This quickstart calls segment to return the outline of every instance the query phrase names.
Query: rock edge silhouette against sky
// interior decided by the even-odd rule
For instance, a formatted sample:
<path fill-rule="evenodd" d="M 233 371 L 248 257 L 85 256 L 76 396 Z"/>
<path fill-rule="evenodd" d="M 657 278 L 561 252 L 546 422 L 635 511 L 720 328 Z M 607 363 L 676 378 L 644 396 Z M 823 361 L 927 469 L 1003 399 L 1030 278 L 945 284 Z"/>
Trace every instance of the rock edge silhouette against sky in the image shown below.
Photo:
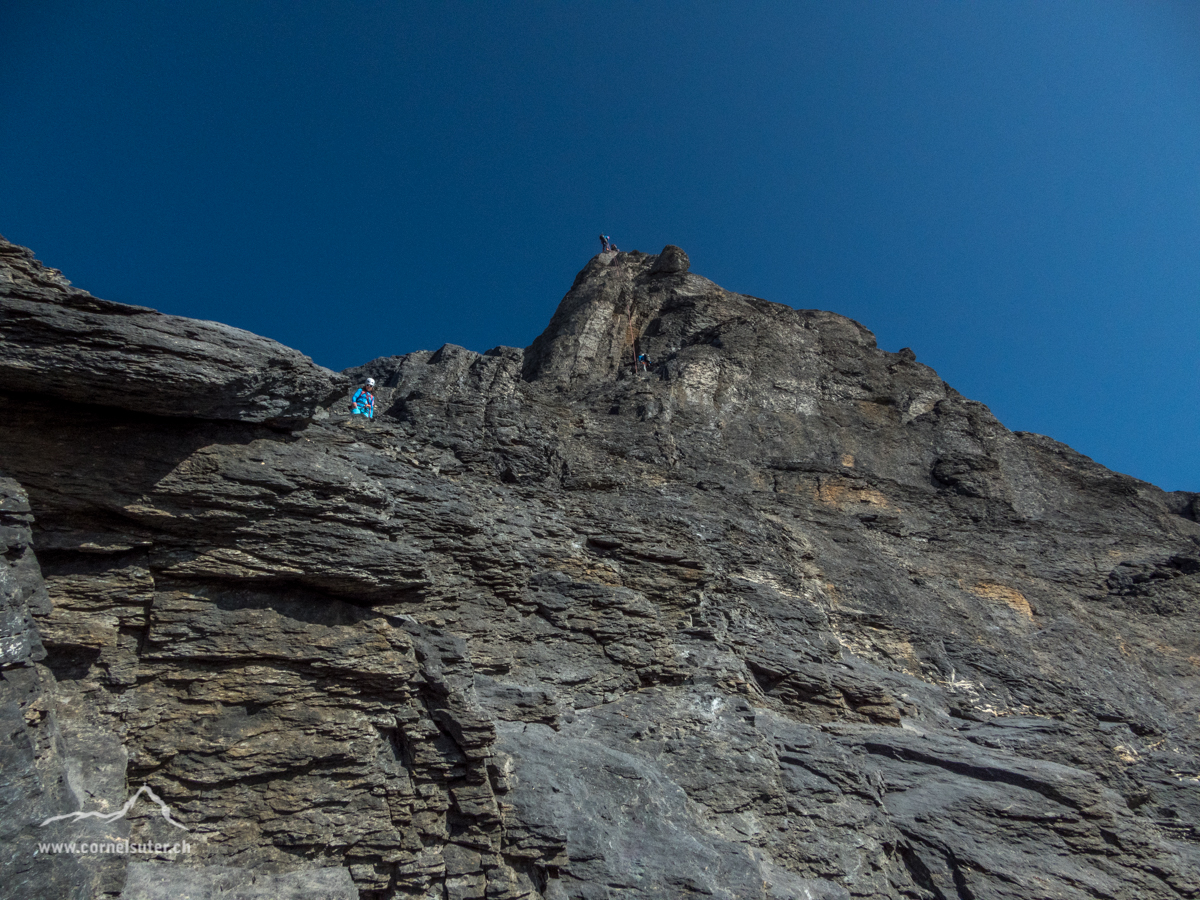
<path fill-rule="evenodd" d="M 279 340 L 336 369 L 451 341 L 475 350 L 531 343 L 606 230 L 624 250 L 683 246 L 697 271 L 730 288 L 801 308 L 829 309 L 863 322 L 889 351 L 907 346 L 964 394 L 987 403 L 1009 428 L 1051 434 L 1107 466 L 1173 489 L 1196 489 L 1200 256 L 1200 13 L 1184 3 L 716 5 L 618 3 L 587 7 L 544 4 L 396 7 L 390 4 L 125 4 L 115 7 L 52 1 L 8 10 L 0 55 L 5 120 L 0 231 L 99 297 L 232 324 Z"/>

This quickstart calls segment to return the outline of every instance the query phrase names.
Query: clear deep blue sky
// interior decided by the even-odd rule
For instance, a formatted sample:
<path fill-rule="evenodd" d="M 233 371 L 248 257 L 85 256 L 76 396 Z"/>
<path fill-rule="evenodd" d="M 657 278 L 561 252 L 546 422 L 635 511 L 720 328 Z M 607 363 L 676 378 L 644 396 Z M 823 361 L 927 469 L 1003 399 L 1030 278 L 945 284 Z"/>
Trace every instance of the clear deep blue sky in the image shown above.
<path fill-rule="evenodd" d="M 623 248 L 656 252 L 671 242 L 689 251 L 693 270 L 728 288 L 803 308 L 826 308 L 863 322 L 889 351 L 909 346 L 957 390 L 988 405 L 1009 428 L 1047 433 L 1110 467 L 1173 489 L 1200 489 L 1200 4 L 1153 0 L 1061 2 L 728 2 L 479 3 L 3 0 L 0 4 L 0 232 L 98 296 L 236 325 L 280 340 L 334 369 L 449 342 L 475 349 L 531 343 L 607 230 Z"/>

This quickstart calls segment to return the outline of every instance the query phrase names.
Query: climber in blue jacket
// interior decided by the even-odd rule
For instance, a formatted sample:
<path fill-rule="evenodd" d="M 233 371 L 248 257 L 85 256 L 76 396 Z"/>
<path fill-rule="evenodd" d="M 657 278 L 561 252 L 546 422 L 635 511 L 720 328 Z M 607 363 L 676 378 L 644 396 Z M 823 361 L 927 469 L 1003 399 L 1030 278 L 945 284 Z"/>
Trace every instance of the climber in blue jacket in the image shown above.
<path fill-rule="evenodd" d="M 351 402 L 353 415 L 362 415 L 369 419 L 374 419 L 375 402 L 374 391 L 376 381 L 372 378 L 367 378 L 363 386 L 358 389 Z"/>

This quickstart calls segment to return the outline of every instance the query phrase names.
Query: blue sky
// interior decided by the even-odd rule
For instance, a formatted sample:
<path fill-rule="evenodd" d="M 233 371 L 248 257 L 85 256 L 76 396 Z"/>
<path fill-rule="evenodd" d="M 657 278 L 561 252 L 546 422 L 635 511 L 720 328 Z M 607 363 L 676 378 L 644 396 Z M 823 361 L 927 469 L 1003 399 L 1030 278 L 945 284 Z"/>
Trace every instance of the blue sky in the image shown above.
<path fill-rule="evenodd" d="M 963 394 L 986 403 L 1009 428 L 1047 433 L 1110 467 L 1173 489 L 1200 490 L 1200 5 L 1183 2 L 744 2 L 470 3 L 326 2 L 69 2 L 7 0 L 0 18 L 0 232 L 98 296 L 236 325 L 283 341 L 333 369 L 450 342 L 475 349 L 531 343 L 607 230 L 625 250 L 683 246 L 697 271 L 728 288 L 802 308 L 826 308 L 863 322 L 889 351 L 907 346 Z"/>

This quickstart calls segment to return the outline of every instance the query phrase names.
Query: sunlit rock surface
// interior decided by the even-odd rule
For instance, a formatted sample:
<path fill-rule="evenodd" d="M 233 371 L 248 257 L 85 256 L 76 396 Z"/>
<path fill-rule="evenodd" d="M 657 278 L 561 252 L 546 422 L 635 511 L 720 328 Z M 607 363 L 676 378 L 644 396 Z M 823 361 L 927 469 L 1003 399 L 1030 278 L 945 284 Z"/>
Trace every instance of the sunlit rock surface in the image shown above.
<path fill-rule="evenodd" d="M 829 312 L 800 311 L 728 291 L 691 272 L 685 252 L 600 254 L 585 266 L 545 332 L 527 351 L 503 347 L 481 355 L 454 346 L 374 361 L 346 374 L 380 380 L 379 420 L 350 421 L 342 377 L 254 335 L 92 299 L 12 245 L 0 245 L 0 615 L 3 829 L 0 896 L 30 898 L 673 898 L 1187 898 L 1200 896 L 1200 536 L 1196 500 L 1109 471 L 1045 436 L 1012 433 L 906 352 L 884 353 L 863 326 Z M 34 853 L 39 841 L 101 840 L 95 834 L 190 847 L 127 857 Z M 120 808 L 147 784 L 186 832 L 143 799 L 113 822 L 45 818 Z M 151 376 L 161 390 L 148 406 L 142 387 Z M 49 388 L 29 372 L 54 367 Z"/>

